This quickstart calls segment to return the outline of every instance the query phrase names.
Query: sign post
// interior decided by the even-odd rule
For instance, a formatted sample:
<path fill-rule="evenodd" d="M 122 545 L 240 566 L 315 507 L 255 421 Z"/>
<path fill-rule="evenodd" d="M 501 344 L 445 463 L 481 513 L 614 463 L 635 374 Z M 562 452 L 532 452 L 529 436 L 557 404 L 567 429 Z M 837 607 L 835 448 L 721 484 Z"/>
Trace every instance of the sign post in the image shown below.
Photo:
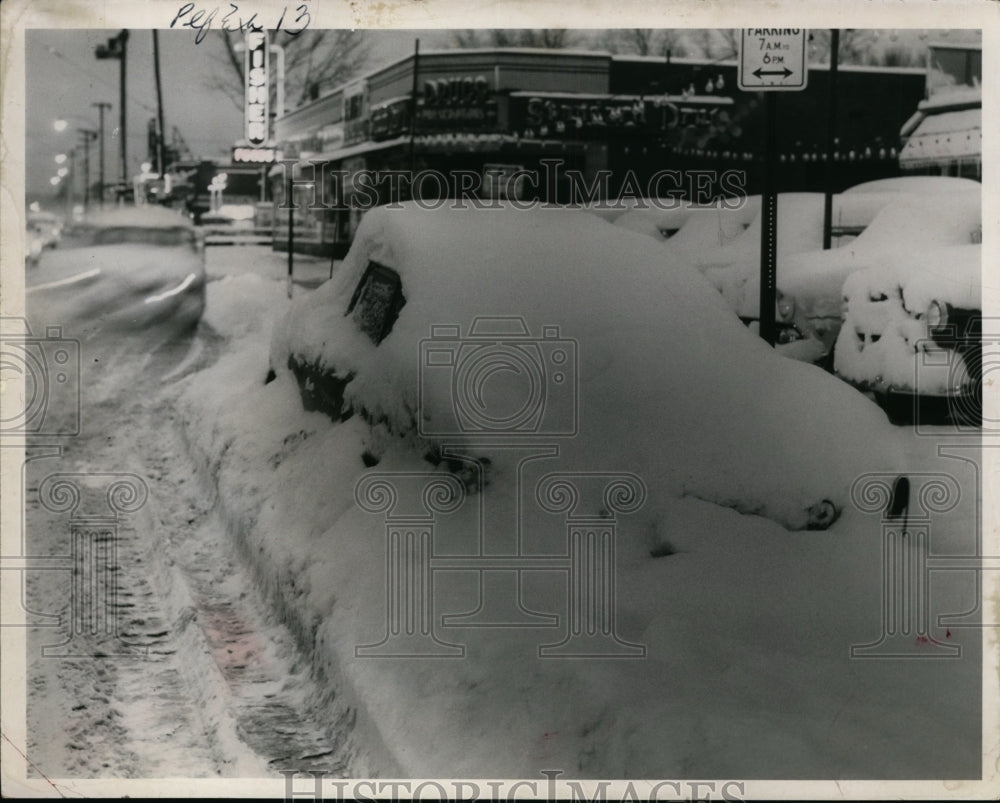
<path fill-rule="evenodd" d="M 766 91 L 765 104 L 766 140 L 763 158 L 763 183 L 762 187 L 759 334 L 772 347 L 776 340 L 776 316 L 777 195 L 774 177 L 777 167 L 777 116 L 775 91 L 800 91 L 806 88 L 808 73 L 806 58 L 807 31 L 803 29 L 752 28 L 742 30 L 738 72 L 738 86 L 742 91 Z"/>

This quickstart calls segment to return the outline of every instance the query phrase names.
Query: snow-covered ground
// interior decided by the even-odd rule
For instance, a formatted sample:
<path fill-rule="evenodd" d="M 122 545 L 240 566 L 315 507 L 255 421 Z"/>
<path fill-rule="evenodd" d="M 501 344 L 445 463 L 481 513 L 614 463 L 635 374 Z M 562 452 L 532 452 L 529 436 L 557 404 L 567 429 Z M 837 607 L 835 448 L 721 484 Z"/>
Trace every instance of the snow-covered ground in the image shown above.
<path fill-rule="evenodd" d="M 31 659 L 28 751 L 44 774 L 66 777 L 244 777 L 319 766 L 352 777 L 540 777 L 543 769 L 583 778 L 963 779 L 981 777 L 981 629 L 938 623 L 937 616 L 976 608 L 975 572 L 938 572 L 932 577 L 929 631 L 906 640 L 907 659 L 852 658 L 851 647 L 878 641 L 882 628 L 883 539 L 880 515 L 847 505 L 833 527 L 823 532 L 791 532 L 773 520 L 682 494 L 653 492 L 639 512 L 618 515 L 613 629 L 631 658 L 541 659 L 537 648 L 563 641 L 569 610 L 565 569 L 524 571 L 519 596 L 534 627 L 475 627 L 440 616 L 474 611 L 479 597 L 478 575 L 458 562 L 434 572 L 432 633 L 443 643 L 465 647 L 460 658 L 371 657 L 356 648 L 379 643 L 387 633 L 386 520 L 359 507 L 355 484 L 370 473 L 426 474 L 433 469 L 411 445 L 371 429 L 359 415 L 340 423 L 303 410 L 298 387 L 288 371 L 266 384 L 273 326 L 287 310 L 283 256 L 262 248 L 211 249 L 205 317 L 193 345 L 164 359 L 132 355 L 93 379 L 88 408 L 93 423 L 70 453 L 74 466 L 132 470 L 150 485 L 150 502 L 134 524 L 136 551 L 119 556 L 125 585 L 145 612 L 128 620 L 162 654 L 142 663 Z M 893 462 L 918 485 L 922 472 L 949 474 L 963 491 L 956 507 L 929 520 L 934 554 L 970 555 L 976 550 L 978 449 L 953 449 L 959 458 L 938 456 L 948 430 L 917 437 L 884 421 L 870 434 L 899 448 Z M 513 459 L 490 469 L 488 493 L 468 493 L 462 507 L 437 521 L 435 556 L 467 556 L 483 521 L 501 532 L 532 499 L 499 493 L 519 480 Z M 549 515 L 529 548 L 550 557 L 566 550 L 565 524 Z M 514 573 L 486 573 L 491 605 L 511 607 Z M 39 600 L 66 593 L 52 573 L 39 573 Z M 533 481 L 553 468 L 551 459 L 525 463 L 521 479 Z M 65 532 L 53 529 L 40 548 L 64 548 Z M 816 427 L 823 427 L 827 399 L 816 399 Z M 962 656 L 935 660 L 930 656 L 957 645 Z M 48 532 L 40 512 L 32 529 L 33 538 Z M 329 265 L 303 259 L 318 279 Z M 382 460 L 368 469 L 362 456 L 375 451 Z M 777 466 L 793 456 L 774 450 Z"/>
<path fill-rule="evenodd" d="M 354 485 L 368 473 L 426 474 L 430 466 L 406 444 L 380 444 L 381 463 L 369 471 L 362 460 L 378 437 L 359 416 L 338 424 L 319 413 L 304 413 L 294 379 L 286 371 L 266 385 L 268 328 L 282 308 L 255 277 L 234 277 L 210 287 L 208 322 L 230 342 L 216 365 L 187 379 L 179 404 L 193 450 L 218 484 L 221 511 L 245 540 L 253 563 L 339 693 L 352 702 L 374 748 L 404 776 L 535 776 L 546 767 L 583 777 L 907 778 L 978 777 L 980 770 L 980 630 L 932 625 L 925 642 L 915 633 L 909 648 L 931 654 L 942 645 L 962 647 L 960 660 L 875 660 L 851 657 L 851 646 L 877 641 L 881 627 L 881 517 L 848 507 L 829 532 L 792 533 L 770 520 L 685 496 L 649 499 L 647 513 L 618 517 L 615 629 L 622 642 L 646 647 L 644 659 L 541 660 L 537 647 L 561 641 L 565 626 L 478 628 L 436 618 L 474 610 L 479 599 L 475 572 L 449 568 L 435 572 L 432 631 L 439 641 L 465 647 L 462 658 L 360 657 L 355 648 L 378 643 L 387 634 L 386 521 L 359 508 Z M 517 499 L 504 499 L 496 488 L 517 482 L 507 469 L 493 468 L 490 489 L 439 523 L 435 555 L 467 555 L 480 522 L 478 502 L 488 498 L 498 506 L 483 513 L 487 526 L 515 521 Z M 883 422 L 878 437 L 904 444 L 899 471 L 950 473 L 965 490 L 977 482 L 967 463 L 935 456 L 937 440 L 916 438 Z M 934 550 L 967 552 L 975 548 L 976 494 L 965 493 L 956 509 L 933 519 Z M 557 571 L 524 572 L 520 598 L 529 612 L 566 612 L 566 577 Z M 975 607 L 972 575 L 960 572 L 934 578 L 934 612 L 960 612 Z M 555 554 L 564 531 L 551 519 L 537 552 Z M 512 579 L 497 571 L 492 579 L 497 594 L 512 594 Z M 534 479 L 547 468 L 543 460 L 524 474 Z M 823 427 L 824 400 L 817 400 L 816 427 Z M 500 610 L 510 597 L 489 600 Z M 775 450 L 776 465 L 790 457 Z"/>

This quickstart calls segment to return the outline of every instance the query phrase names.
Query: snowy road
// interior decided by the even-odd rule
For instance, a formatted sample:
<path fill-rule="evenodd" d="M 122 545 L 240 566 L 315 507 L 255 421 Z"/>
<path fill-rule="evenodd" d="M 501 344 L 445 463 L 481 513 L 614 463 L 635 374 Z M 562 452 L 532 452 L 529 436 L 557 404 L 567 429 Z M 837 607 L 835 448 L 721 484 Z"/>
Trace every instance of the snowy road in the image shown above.
<path fill-rule="evenodd" d="M 215 511 L 211 483 L 199 482 L 176 425 L 171 396 L 177 380 L 213 361 L 225 344 L 205 326 L 194 335 L 178 338 L 168 331 L 82 344 L 82 408 L 80 436 L 63 440 L 63 454 L 28 461 L 26 531 L 31 554 L 53 556 L 68 553 L 72 526 L 66 512 L 53 512 L 39 503 L 39 485 L 53 472 L 74 474 L 86 489 L 80 511 L 97 512 L 103 474 L 136 475 L 149 491 L 145 505 L 123 519 L 112 537 L 117 551 L 112 573 L 116 592 L 110 613 L 117 619 L 118 640 L 85 631 L 70 634 L 68 616 L 56 625 L 29 629 L 28 756 L 40 773 L 50 777 L 264 777 L 285 768 L 345 771 L 347 760 L 343 742 L 351 722 L 320 723 L 314 713 L 324 693 L 309 678 L 309 667 L 298 656 L 292 637 L 263 606 Z M 66 571 L 29 572 L 26 607 L 31 611 L 62 615 L 70 609 L 72 586 Z M 208 249 L 209 273 L 216 279 L 245 264 L 249 249 Z M 263 249 L 253 249 L 256 265 L 276 268 L 281 261 Z M 43 655 L 44 647 L 68 641 L 69 656 Z M 72 337 L 73 323 L 61 321 L 66 335 Z"/>

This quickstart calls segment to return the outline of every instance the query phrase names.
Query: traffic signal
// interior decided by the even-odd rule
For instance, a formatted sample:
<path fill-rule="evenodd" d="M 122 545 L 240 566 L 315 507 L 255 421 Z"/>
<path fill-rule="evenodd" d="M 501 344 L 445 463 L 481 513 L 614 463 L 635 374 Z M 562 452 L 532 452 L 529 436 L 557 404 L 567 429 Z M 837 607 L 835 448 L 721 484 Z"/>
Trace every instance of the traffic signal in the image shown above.
<path fill-rule="evenodd" d="M 124 52 L 124 46 L 128 38 L 128 30 L 123 29 L 118 35 L 109 39 L 106 45 L 97 45 L 95 53 L 97 59 L 122 59 Z"/>

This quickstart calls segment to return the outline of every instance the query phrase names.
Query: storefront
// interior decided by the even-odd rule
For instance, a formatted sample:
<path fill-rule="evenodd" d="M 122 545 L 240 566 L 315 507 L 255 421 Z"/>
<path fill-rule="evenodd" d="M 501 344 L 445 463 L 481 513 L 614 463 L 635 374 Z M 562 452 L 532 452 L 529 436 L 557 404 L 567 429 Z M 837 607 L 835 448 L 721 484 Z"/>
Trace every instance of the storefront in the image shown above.
<path fill-rule="evenodd" d="M 294 212 L 296 250 L 336 256 L 346 251 L 364 207 L 413 198 L 454 198 L 470 192 L 479 197 L 508 197 L 562 203 L 667 195 L 692 197 L 688 174 L 700 174 L 699 191 L 711 197 L 740 187 L 751 193 L 759 180 L 756 162 L 762 141 L 761 110 L 758 95 L 736 90 L 735 65 L 689 60 L 673 62 L 577 51 L 516 49 L 442 50 L 400 59 L 285 115 L 276 123 L 276 138 L 285 158 L 300 162 L 292 175 L 297 206 Z M 846 76 L 846 125 L 842 173 L 853 182 L 898 174 L 898 134 L 902 123 L 923 95 L 923 70 L 867 71 Z M 825 140 L 825 96 L 813 70 L 808 91 L 782 98 L 785 139 L 782 157 L 785 189 L 821 189 L 820 150 Z M 289 176 L 284 165 L 271 170 L 272 195 L 280 204 Z M 276 214 L 275 248 L 287 249 L 287 211 Z M 732 187 L 722 186 L 726 172 L 743 175 Z M 308 162 L 323 165 L 320 179 Z"/>
<path fill-rule="evenodd" d="M 927 99 L 918 104 L 917 111 L 902 128 L 901 137 L 905 143 L 900 154 L 901 169 L 906 173 L 954 176 L 982 180 L 982 60 L 981 47 L 970 45 L 931 45 L 927 76 Z"/>

